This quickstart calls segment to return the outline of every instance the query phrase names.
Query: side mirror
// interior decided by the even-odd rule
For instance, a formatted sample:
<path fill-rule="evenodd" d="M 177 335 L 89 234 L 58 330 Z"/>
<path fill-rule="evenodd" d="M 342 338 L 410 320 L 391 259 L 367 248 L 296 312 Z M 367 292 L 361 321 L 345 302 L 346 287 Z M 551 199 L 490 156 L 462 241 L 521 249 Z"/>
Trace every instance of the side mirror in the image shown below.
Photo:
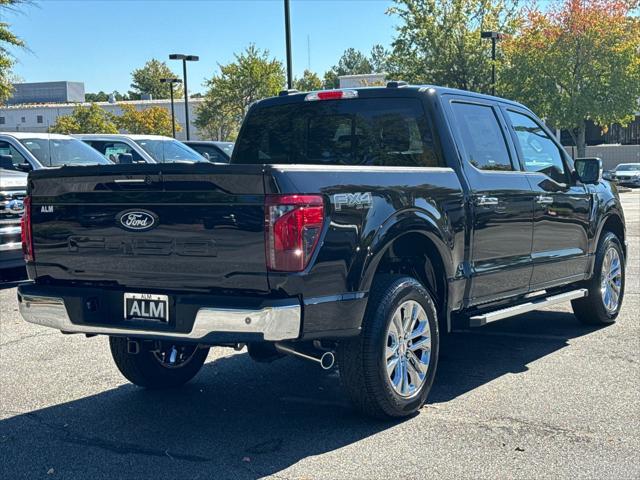
<path fill-rule="evenodd" d="M 121 164 L 133 164 L 133 155 L 130 153 L 122 153 L 118 155 L 118 163 Z"/>
<path fill-rule="evenodd" d="M 212 161 L 211 160 L 210 156 L 208 152 L 204 152 L 203 154 L 202 152 L 202 156 L 208 161 Z"/>
<path fill-rule="evenodd" d="M 597 184 L 602 180 L 603 168 L 601 159 L 596 157 L 591 158 L 579 158 L 574 161 L 576 178 L 585 184 Z"/>
<path fill-rule="evenodd" d="M 19 164 L 15 167 L 19 170 L 27 173 L 33 170 L 33 166 L 29 163 L 28 162 L 24 162 L 24 163 Z"/>

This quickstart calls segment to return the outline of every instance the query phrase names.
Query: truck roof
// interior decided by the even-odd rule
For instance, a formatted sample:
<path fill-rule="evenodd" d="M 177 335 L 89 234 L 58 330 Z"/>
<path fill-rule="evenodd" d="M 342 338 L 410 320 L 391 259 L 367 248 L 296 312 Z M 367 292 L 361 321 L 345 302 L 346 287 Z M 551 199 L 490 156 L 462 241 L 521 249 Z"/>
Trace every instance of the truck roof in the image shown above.
<path fill-rule="evenodd" d="M 72 138 L 71 136 L 67 135 L 53 133 L 31 132 L 15 132 L 11 131 L 7 132 L 3 130 L 0 135 L 5 135 L 13 137 L 17 139 L 29 139 L 60 140 Z"/>
<path fill-rule="evenodd" d="M 389 81 L 386 87 L 379 86 L 371 87 L 350 88 L 334 89 L 337 90 L 354 90 L 358 91 L 358 97 L 363 98 L 370 98 L 382 96 L 386 97 L 393 96 L 406 96 L 409 91 L 413 95 L 419 95 L 426 94 L 438 96 L 449 94 L 478 98 L 487 99 L 517 106 L 528 110 L 527 107 L 515 101 L 495 96 L 469 91 L 433 85 L 406 85 L 401 82 Z M 268 106 L 274 104 L 302 102 L 309 92 L 284 91 L 278 96 L 261 100 L 256 103 L 262 106 Z"/>
<path fill-rule="evenodd" d="M 108 139 L 113 140 L 125 138 L 128 138 L 132 140 L 173 140 L 173 138 L 165 136 L 160 135 L 142 134 L 74 134 L 73 136 L 80 139 Z"/>

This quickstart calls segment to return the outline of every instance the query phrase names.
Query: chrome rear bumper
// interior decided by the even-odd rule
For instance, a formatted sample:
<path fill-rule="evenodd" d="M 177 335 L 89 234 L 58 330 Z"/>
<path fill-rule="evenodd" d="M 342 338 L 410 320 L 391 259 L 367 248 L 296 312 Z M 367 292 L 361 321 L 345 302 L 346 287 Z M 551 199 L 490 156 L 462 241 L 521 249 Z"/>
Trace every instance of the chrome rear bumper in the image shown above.
<path fill-rule="evenodd" d="M 20 313 L 27 322 L 54 328 L 66 333 L 102 334 L 116 336 L 149 337 L 171 340 L 197 341 L 213 333 L 262 334 L 265 341 L 278 341 L 297 338 L 300 334 L 301 320 L 301 305 L 292 305 L 268 307 L 259 310 L 199 308 L 190 333 L 173 332 L 91 325 L 72 323 L 63 299 L 59 297 L 23 294 L 18 295 Z"/>

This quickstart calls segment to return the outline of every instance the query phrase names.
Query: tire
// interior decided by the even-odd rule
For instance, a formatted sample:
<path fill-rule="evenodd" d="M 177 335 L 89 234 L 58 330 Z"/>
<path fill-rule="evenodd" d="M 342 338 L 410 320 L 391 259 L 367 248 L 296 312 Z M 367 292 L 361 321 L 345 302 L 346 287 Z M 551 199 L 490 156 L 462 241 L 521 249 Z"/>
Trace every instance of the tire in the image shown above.
<path fill-rule="evenodd" d="M 200 370 L 204 363 L 210 348 L 200 348 L 195 344 L 179 344 L 139 341 L 140 351 L 135 354 L 129 353 L 127 347 L 128 339 L 121 337 L 110 337 L 109 342 L 112 356 L 119 371 L 133 384 L 150 389 L 175 388 L 181 386 L 193 378 Z M 162 353 L 158 353 L 157 348 L 164 352 L 174 347 L 186 355 L 183 363 L 171 365 L 161 360 Z"/>
<path fill-rule="evenodd" d="M 581 323 L 592 325 L 604 325 L 614 323 L 619 313 L 624 296 L 625 278 L 625 260 L 620 241 L 616 235 L 610 232 L 604 232 L 599 242 L 595 259 L 593 276 L 585 285 L 588 290 L 588 296 L 572 301 L 573 312 Z M 617 284 L 616 278 L 619 279 L 619 294 L 614 308 L 609 308 L 612 304 L 607 305 L 603 287 L 604 283 Z M 610 275 L 611 271 L 606 266 L 615 263 L 607 261 L 607 254 L 618 260 L 619 275 L 609 282 L 603 279 L 603 275 Z M 603 273 L 603 267 L 609 271 Z"/>
<path fill-rule="evenodd" d="M 433 383 L 437 365 L 439 346 L 438 320 L 434 299 L 423 285 L 413 278 L 399 275 L 384 275 L 375 278 L 370 294 L 360 336 L 340 341 L 337 349 L 340 378 L 347 395 L 356 408 L 364 414 L 378 418 L 396 418 L 411 415 L 423 406 Z M 406 322 L 411 325 L 405 330 L 414 334 L 422 329 L 423 334 L 407 344 L 401 338 L 393 318 L 397 312 L 404 319 L 402 309 L 420 312 L 418 305 L 422 310 L 416 321 Z M 411 384 L 395 381 L 404 377 L 403 372 L 409 372 Z M 425 345 L 428 337 L 430 348 L 416 350 L 411 358 L 412 353 L 419 344 Z M 387 373 L 387 358 L 390 362 L 395 361 L 395 367 Z M 425 369 L 420 380 L 418 376 L 417 365 Z M 395 349 L 396 353 L 388 357 Z"/>

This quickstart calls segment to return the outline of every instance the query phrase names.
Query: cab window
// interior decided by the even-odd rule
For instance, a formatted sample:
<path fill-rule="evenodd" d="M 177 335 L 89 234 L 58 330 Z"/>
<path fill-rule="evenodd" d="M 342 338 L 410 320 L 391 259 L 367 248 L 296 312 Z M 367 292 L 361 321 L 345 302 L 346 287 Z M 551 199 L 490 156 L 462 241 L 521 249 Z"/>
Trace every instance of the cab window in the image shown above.
<path fill-rule="evenodd" d="M 233 162 L 249 164 L 262 163 L 293 164 L 434 167 L 441 166 L 440 160 L 436 154 L 433 136 L 420 100 L 412 98 L 374 98 L 294 103 L 255 108 L 245 121 L 240 138 L 236 144 Z"/>
<path fill-rule="evenodd" d="M 558 183 L 566 183 L 567 181 L 565 168 L 560 149 L 557 145 L 546 133 L 541 126 L 529 116 L 513 111 L 507 110 L 509 118 L 514 129 L 524 165 L 525 171 L 543 173 Z"/>
<path fill-rule="evenodd" d="M 130 146 L 123 142 L 101 141 L 90 140 L 86 142 L 101 153 L 110 160 L 115 163 L 119 163 L 119 156 L 124 153 L 132 155 L 133 161 L 135 163 L 146 163 L 144 159 Z"/>
<path fill-rule="evenodd" d="M 18 165 L 23 164 L 28 162 L 21 153 L 15 149 L 15 147 L 8 142 L 4 141 L 0 141 L 0 155 L 4 157 L 7 161 L 11 160 L 14 169 L 18 169 Z M 2 166 L 2 164 L 0 164 L 0 168 L 7 168 Z"/>
<path fill-rule="evenodd" d="M 467 155 L 468 162 L 479 170 L 500 171 L 510 171 L 514 170 L 504 136 L 494 110 L 491 106 L 459 102 L 453 102 L 452 107 L 455 121 L 461 135 L 463 145 Z"/>

